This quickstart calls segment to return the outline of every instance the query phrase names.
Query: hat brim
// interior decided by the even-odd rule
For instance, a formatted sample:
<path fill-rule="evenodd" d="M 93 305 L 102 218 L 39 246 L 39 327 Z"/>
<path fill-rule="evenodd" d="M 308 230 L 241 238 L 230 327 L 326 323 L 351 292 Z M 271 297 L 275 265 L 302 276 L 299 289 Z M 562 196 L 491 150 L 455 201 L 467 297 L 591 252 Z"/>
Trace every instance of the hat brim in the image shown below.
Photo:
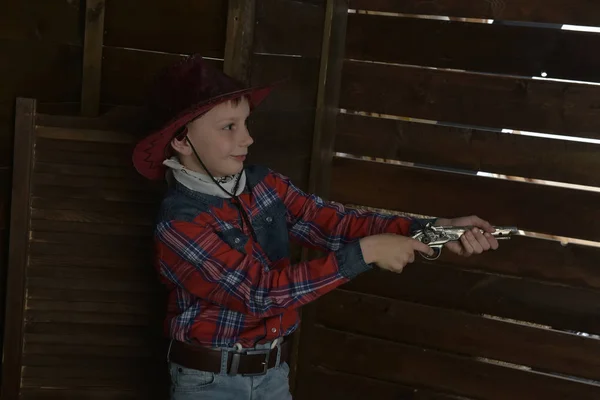
<path fill-rule="evenodd" d="M 151 180 L 159 180 L 165 177 L 166 167 L 162 164 L 167 157 L 169 144 L 177 132 L 187 124 L 208 111 L 218 104 L 244 96 L 248 96 L 251 110 L 257 107 L 270 93 L 278 83 L 268 85 L 250 88 L 224 94 L 202 103 L 193 105 L 180 113 L 174 118 L 157 130 L 150 134 L 138 143 L 134 148 L 132 160 L 137 171 L 143 176 Z"/>

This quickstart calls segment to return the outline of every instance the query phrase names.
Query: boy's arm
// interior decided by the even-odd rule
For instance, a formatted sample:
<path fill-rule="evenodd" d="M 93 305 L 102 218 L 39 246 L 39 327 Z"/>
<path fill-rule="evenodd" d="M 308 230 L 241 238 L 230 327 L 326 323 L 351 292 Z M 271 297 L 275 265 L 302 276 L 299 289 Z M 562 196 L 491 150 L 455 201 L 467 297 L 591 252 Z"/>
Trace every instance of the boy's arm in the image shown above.
<path fill-rule="evenodd" d="M 270 179 L 274 179 L 274 184 L 287 209 L 287 216 L 291 237 L 303 245 L 327 251 L 336 251 L 348 243 L 367 236 L 385 233 L 392 233 L 410 237 L 411 232 L 430 221 L 435 223 L 435 219 L 427 220 L 400 216 L 388 215 L 360 210 L 351 210 L 338 203 L 324 201 L 316 195 L 308 195 L 295 186 L 289 179 L 275 172 L 271 172 Z"/>
<path fill-rule="evenodd" d="M 371 267 L 366 264 L 358 241 L 318 259 L 293 265 L 281 262 L 273 269 L 258 260 L 253 253 L 251 244 L 245 247 L 247 255 L 231 247 L 220 238 L 212 228 L 200 226 L 190 222 L 168 221 L 158 225 L 155 237 L 158 255 L 158 268 L 161 275 L 169 281 L 185 289 L 196 296 L 238 312 L 260 317 L 266 317 L 282 313 L 286 309 L 295 308 L 307 303 L 330 291 Z"/>

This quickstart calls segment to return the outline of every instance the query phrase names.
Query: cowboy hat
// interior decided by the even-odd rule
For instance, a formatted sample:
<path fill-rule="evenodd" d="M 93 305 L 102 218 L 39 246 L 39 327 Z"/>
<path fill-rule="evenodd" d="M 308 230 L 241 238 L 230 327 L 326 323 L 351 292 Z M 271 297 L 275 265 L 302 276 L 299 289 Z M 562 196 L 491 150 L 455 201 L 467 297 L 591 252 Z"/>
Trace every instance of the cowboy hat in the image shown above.
<path fill-rule="evenodd" d="M 133 163 L 137 171 L 146 178 L 156 180 L 164 178 L 166 169 L 162 162 L 169 157 L 171 140 L 190 122 L 202 115 L 218 104 L 244 96 L 248 99 L 251 110 L 263 101 L 271 91 L 275 84 L 253 87 L 246 87 L 240 82 L 224 73 L 198 55 L 191 55 L 168 67 L 160 73 L 149 95 L 148 104 L 149 115 L 154 119 L 155 129 L 147 136 L 136 144 L 133 153 Z"/>

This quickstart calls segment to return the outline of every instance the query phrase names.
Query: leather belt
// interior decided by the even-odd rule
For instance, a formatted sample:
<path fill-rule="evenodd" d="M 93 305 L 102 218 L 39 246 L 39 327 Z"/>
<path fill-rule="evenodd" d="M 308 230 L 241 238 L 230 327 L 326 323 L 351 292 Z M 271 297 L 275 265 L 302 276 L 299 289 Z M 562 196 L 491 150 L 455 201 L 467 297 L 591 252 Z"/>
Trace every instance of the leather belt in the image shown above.
<path fill-rule="evenodd" d="M 227 350 L 213 349 L 189 344 L 174 340 L 170 348 L 169 359 L 175 363 L 187 368 L 216 373 L 221 373 L 222 352 Z M 233 350 L 228 352 L 227 374 L 232 375 L 240 374 L 243 375 L 262 375 L 266 374 L 268 369 L 275 367 L 277 360 L 278 347 L 271 349 L 243 349 L 239 352 Z M 280 346 L 281 352 L 280 363 L 287 362 L 289 358 L 291 347 L 291 340 L 284 340 Z"/>

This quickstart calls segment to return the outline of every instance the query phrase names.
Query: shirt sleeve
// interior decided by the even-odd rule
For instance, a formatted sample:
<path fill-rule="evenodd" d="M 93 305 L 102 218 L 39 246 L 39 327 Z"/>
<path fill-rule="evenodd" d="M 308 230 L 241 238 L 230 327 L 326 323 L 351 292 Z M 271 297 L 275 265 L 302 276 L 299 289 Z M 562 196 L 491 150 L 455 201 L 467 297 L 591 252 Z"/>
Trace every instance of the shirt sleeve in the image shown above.
<path fill-rule="evenodd" d="M 327 202 L 313 194 L 306 194 L 292 183 L 288 178 L 275 172 L 271 171 L 277 190 L 287 209 L 288 224 L 290 228 L 290 237 L 305 246 L 324 251 L 337 251 L 347 244 L 364 237 L 378 234 L 389 233 L 410 236 L 412 232 L 430 222 L 435 223 L 436 219 L 422 219 L 403 216 L 389 215 L 363 210 L 349 209 L 336 202 Z"/>
<path fill-rule="evenodd" d="M 168 281 L 185 289 L 194 295 L 232 310 L 258 317 L 267 317 L 281 313 L 286 309 L 295 308 L 314 300 L 370 268 L 365 262 L 358 242 L 353 243 L 323 257 L 306 262 L 302 262 L 292 265 L 289 261 L 278 262 L 276 267 L 272 268 L 254 255 L 251 244 L 246 246 L 246 253 L 236 250 L 223 241 L 211 227 L 201 226 L 192 222 L 172 221 L 164 221 L 157 226 L 155 237 L 157 247 L 158 267 L 161 276 Z"/>

